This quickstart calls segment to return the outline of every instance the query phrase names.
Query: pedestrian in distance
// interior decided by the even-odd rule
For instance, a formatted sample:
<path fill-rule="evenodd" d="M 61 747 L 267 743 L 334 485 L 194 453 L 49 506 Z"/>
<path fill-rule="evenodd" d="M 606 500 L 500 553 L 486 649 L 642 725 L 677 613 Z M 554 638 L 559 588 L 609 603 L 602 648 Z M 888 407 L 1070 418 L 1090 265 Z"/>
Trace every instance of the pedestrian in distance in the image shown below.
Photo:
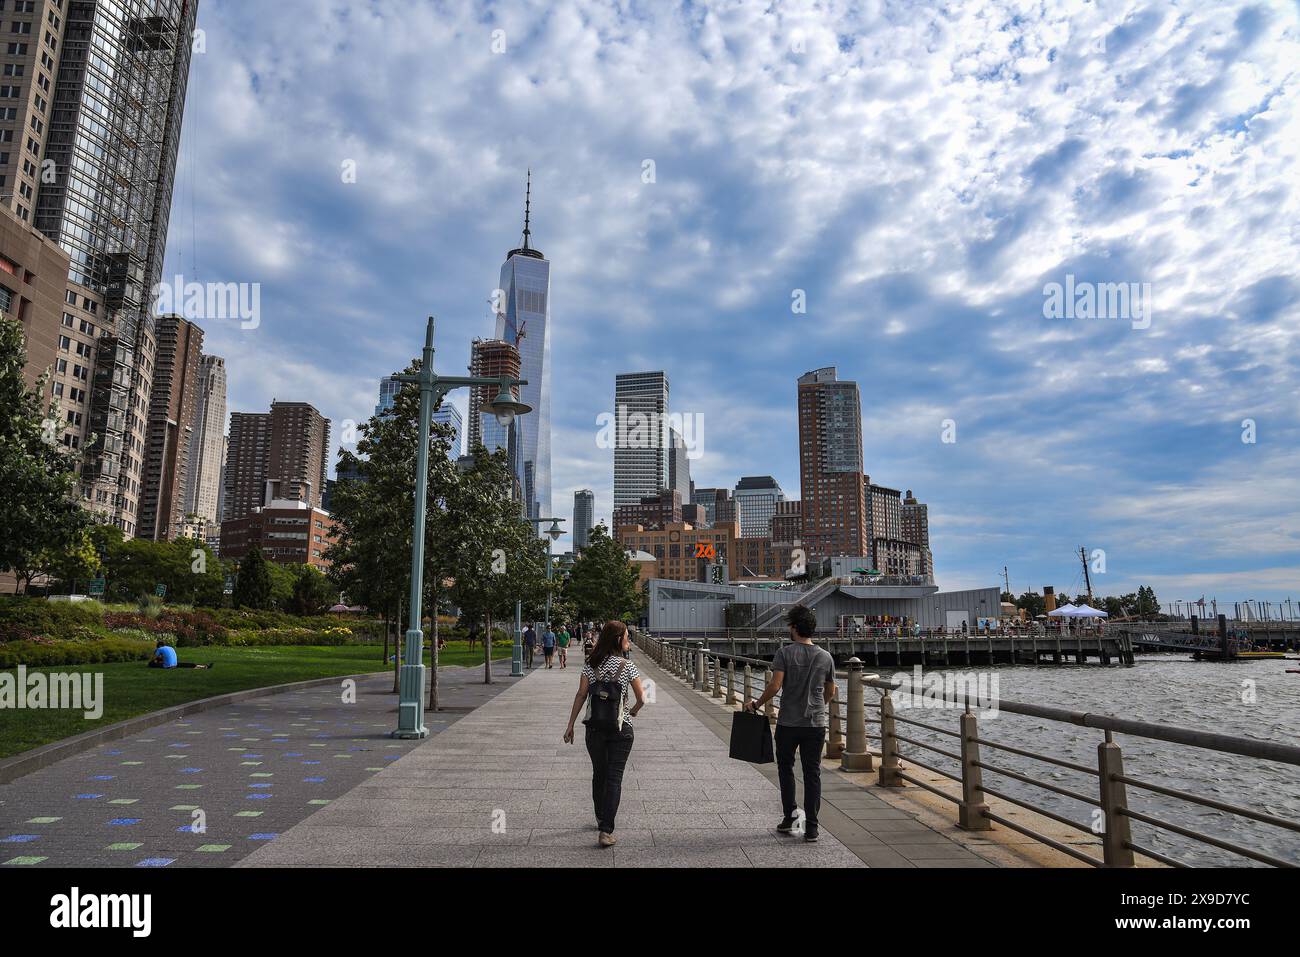
<path fill-rule="evenodd" d="M 567 649 L 571 640 L 571 636 L 567 626 L 562 626 L 557 636 L 557 653 L 560 667 L 562 670 L 567 668 Z"/>
<path fill-rule="evenodd" d="M 625 656 L 631 649 L 626 625 L 618 621 L 609 621 L 604 626 L 582 673 L 563 740 L 570 745 L 574 742 L 574 724 L 585 703 L 587 711 L 584 721 L 586 746 L 592 761 L 592 797 L 598 832 L 598 846 L 607 847 L 615 845 L 615 822 L 621 798 L 622 779 L 634 742 L 632 720 L 645 705 L 645 696 L 639 671 L 634 663 Z M 626 702 L 629 688 L 635 693 L 635 704 L 629 709 Z"/>
<path fill-rule="evenodd" d="M 545 668 L 550 670 L 553 666 L 553 658 L 556 646 L 557 636 L 548 624 L 542 636 L 542 648 L 545 660 Z"/>
<path fill-rule="evenodd" d="M 804 788 L 804 840 L 811 843 L 819 839 L 818 818 L 821 794 L 821 757 L 829 721 L 829 709 L 836 696 L 834 659 L 827 651 L 812 644 L 816 621 L 812 610 L 797 604 L 786 617 L 791 642 L 778 651 L 772 662 L 773 680 L 749 707 L 756 713 L 780 692 L 781 700 L 775 736 L 776 761 L 784 816 L 777 828 L 778 832 L 788 834 L 795 831 L 797 806 L 794 767 L 795 751 L 799 750 Z"/>
<path fill-rule="evenodd" d="M 530 624 L 523 634 L 524 666 L 527 668 L 533 668 L 535 649 L 537 641 L 537 636 L 532 624 Z"/>

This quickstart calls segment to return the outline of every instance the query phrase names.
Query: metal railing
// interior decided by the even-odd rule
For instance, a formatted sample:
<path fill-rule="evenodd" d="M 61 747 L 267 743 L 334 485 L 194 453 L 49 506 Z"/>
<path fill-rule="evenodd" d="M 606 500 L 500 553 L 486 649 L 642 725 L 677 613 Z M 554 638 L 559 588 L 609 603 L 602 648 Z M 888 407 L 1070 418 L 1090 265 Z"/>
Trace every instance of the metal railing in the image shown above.
<path fill-rule="evenodd" d="M 1062 708 L 998 699 L 997 710 L 1103 732 L 1094 767 L 989 739 L 982 734 L 968 696 L 934 699 L 934 689 L 916 688 L 910 679 L 886 680 L 864 672 L 863 663 L 853 657 L 836 678 L 847 678 L 847 701 L 838 697 L 831 703 L 826 757 L 840 759 L 842 771 L 877 772 L 879 787 L 914 785 L 956 805 L 958 826 L 967 830 L 987 830 L 997 823 L 1094 867 L 1133 867 L 1135 852 L 1171 867 L 1189 865 L 1133 840 L 1130 823 L 1134 821 L 1268 866 L 1300 867 L 1300 859 L 1287 859 L 1130 808 L 1128 787 L 1300 834 L 1300 821 L 1149 781 L 1126 773 L 1117 734 L 1300 767 L 1300 747 Z M 657 639 L 634 631 L 634 640 L 662 669 L 733 707 L 743 708 L 762 694 L 772 676 L 769 662 Z M 987 795 L 1100 839 L 1101 859 L 989 809 Z M 984 771 L 1093 807 L 1093 823 L 1083 823 L 983 782 Z M 993 750 L 1084 775 L 1094 782 L 1091 794 L 989 762 L 981 749 Z M 893 692 L 918 693 L 960 714 L 955 730 L 897 714 Z M 957 740 L 954 751 L 900 732 L 899 724 Z M 904 745 L 959 762 L 958 774 L 919 760 Z M 912 765 L 960 785 L 960 794 L 951 793 L 909 772 Z M 879 702 L 866 702 L 867 686 L 881 692 Z M 769 701 L 764 709 L 769 718 L 777 715 L 776 701 Z M 874 753 L 868 746 L 868 739 L 880 743 Z"/>

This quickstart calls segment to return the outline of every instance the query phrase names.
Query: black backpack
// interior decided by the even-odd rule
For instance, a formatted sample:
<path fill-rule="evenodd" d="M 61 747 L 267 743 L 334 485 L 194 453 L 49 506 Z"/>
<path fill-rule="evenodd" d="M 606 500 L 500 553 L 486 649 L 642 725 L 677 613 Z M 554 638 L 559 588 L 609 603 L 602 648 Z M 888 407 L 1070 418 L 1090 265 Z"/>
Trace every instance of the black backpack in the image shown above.
<path fill-rule="evenodd" d="M 622 658 L 613 678 L 590 682 L 588 694 L 588 713 L 583 723 L 589 728 L 605 731 L 620 731 L 623 721 L 623 690 L 620 678 L 627 661 Z"/>

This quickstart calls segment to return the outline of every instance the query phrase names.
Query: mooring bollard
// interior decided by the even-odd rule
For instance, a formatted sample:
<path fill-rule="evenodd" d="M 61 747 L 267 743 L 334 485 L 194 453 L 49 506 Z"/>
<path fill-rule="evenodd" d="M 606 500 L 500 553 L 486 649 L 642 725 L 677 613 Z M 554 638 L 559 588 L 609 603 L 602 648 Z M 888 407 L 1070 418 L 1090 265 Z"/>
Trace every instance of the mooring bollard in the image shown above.
<path fill-rule="evenodd" d="M 727 689 L 725 702 L 727 706 L 735 706 L 736 702 L 736 675 L 734 659 L 729 659 L 728 664 L 728 672 Z"/>
<path fill-rule="evenodd" d="M 774 717 L 776 713 L 775 699 L 770 697 L 764 708 L 764 713 L 770 719 Z M 765 690 L 770 687 L 773 680 L 773 672 L 771 668 L 767 668 L 764 675 L 765 685 Z"/>
<path fill-rule="evenodd" d="M 1104 831 L 1101 836 L 1102 840 L 1104 865 L 1108 867 L 1135 867 L 1132 848 L 1128 846 L 1131 841 L 1129 818 L 1122 812 L 1127 808 L 1126 787 L 1122 781 L 1116 779 L 1124 774 L 1121 748 L 1114 742 L 1111 731 L 1106 730 L 1104 742 L 1098 745 L 1098 762 L 1101 809 L 1104 815 Z"/>
<path fill-rule="evenodd" d="M 968 701 L 968 709 L 960 718 L 962 770 L 962 802 L 959 806 L 959 826 L 966 830 L 991 830 L 991 823 L 984 813 L 987 809 L 982 783 L 982 770 L 979 766 L 978 726 L 975 714 L 970 711 Z"/>
<path fill-rule="evenodd" d="M 752 673 L 750 664 L 745 664 L 743 671 L 743 697 L 742 706 L 746 708 L 753 699 L 752 690 Z"/>
<path fill-rule="evenodd" d="M 879 771 L 878 782 L 879 786 L 900 787 L 906 783 L 899 777 L 900 766 L 898 751 L 898 744 L 895 734 L 894 709 L 890 693 L 886 692 L 881 697 L 881 721 L 882 761 Z"/>
<path fill-rule="evenodd" d="M 858 658 L 854 657 L 848 661 L 847 724 L 847 746 L 840 756 L 842 770 L 853 772 L 873 770 L 873 759 L 868 750 L 867 743 L 864 700 L 864 685 L 863 664 Z"/>

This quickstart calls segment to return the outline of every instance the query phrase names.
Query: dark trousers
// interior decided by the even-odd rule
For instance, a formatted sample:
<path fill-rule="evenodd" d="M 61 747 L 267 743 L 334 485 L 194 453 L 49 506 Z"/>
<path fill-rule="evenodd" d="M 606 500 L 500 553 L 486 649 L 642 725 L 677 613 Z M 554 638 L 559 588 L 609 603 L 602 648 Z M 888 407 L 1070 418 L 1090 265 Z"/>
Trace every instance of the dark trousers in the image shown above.
<path fill-rule="evenodd" d="M 524 644 L 524 666 L 531 668 L 533 664 L 534 654 L 534 646 L 531 644 Z"/>
<path fill-rule="evenodd" d="M 615 820 L 620 803 L 623 774 L 633 746 L 634 736 L 631 723 L 625 720 L 622 731 L 605 731 L 588 728 L 585 735 L 587 749 L 591 758 L 593 768 L 592 793 L 595 815 L 602 832 L 613 834 L 615 827 Z"/>
<path fill-rule="evenodd" d="M 817 825 L 821 794 L 821 755 L 827 729 L 820 727 L 792 727 L 778 724 L 775 733 L 775 747 L 779 781 L 784 815 L 790 818 L 796 808 L 796 786 L 794 772 L 795 750 L 799 749 L 803 775 L 806 824 Z"/>

